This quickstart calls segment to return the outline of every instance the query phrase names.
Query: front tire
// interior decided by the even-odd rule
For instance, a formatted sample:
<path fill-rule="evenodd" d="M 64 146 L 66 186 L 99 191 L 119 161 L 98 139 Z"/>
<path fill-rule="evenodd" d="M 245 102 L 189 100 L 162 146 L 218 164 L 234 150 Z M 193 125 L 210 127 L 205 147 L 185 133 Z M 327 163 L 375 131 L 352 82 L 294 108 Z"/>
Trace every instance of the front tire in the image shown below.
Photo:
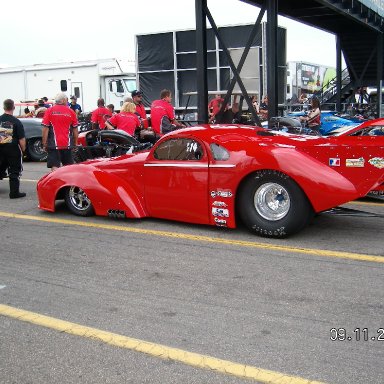
<path fill-rule="evenodd" d="M 280 172 L 271 170 L 264 170 L 257 172 L 248 178 L 241 187 L 239 191 L 237 204 L 240 217 L 249 230 L 261 236 L 267 237 L 282 238 L 295 233 L 299 231 L 308 224 L 314 214 L 313 208 L 301 188 L 288 176 Z"/>
<path fill-rule="evenodd" d="M 94 215 L 94 211 L 93 206 L 90 200 L 84 191 L 80 188 L 76 186 L 72 186 L 67 188 L 65 192 L 65 202 L 68 208 L 72 213 L 76 215 L 85 217 L 89 216 Z"/>

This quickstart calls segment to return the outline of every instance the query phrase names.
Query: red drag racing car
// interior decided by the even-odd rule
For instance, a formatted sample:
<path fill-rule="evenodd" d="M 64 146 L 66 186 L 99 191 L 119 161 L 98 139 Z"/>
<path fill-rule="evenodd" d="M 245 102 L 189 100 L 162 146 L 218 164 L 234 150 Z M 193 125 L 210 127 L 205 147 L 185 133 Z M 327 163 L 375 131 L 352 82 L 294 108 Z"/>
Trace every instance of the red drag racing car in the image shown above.
<path fill-rule="evenodd" d="M 55 211 L 55 200 L 64 199 L 70 211 L 81 216 L 95 215 L 134 218 L 150 217 L 235 228 L 237 220 L 241 220 L 254 233 L 268 237 L 284 237 L 299 231 L 307 225 L 315 213 L 324 211 L 365 195 L 384 181 L 384 139 L 362 136 L 357 145 L 354 137 L 325 137 L 294 135 L 287 133 L 269 131 L 258 127 L 231 125 L 204 125 L 174 131 L 162 137 L 151 149 L 117 157 L 92 160 L 82 163 L 63 167 L 41 178 L 37 186 L 40 210 Z"/>

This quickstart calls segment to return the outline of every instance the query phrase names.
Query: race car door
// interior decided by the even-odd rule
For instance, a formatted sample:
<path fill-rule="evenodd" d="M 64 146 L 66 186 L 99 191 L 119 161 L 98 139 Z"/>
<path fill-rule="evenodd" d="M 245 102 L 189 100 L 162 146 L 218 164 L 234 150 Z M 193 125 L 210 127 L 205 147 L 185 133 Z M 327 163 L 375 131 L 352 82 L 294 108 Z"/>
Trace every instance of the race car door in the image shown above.
<path fill-rule="evenodd" d="M 147 160 L 144 165 L 145 195 L 145 202 L 149 215 L 153 217 L 196 223 L 209 223 L 208 206 L 209 201 L 208 190 L 208 155 L 204 150 L 203 145 L 193 138 L 171 138 L 161 143 Z"/>

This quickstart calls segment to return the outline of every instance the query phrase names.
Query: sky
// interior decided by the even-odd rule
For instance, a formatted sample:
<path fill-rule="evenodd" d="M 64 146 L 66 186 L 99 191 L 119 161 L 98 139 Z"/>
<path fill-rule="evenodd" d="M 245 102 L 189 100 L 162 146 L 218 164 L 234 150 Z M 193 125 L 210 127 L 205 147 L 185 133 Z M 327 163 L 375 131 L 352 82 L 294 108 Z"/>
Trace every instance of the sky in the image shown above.
<path fill-rule="evenodd" d="M 0 25 L 1 38 L 0 43 L 0 67 L 6 67 L 108 58 L 135 59 L 135 35 L 195 28 L 195 0 L 142 0 L 133 2 L 132 0 L 78 0 L 74 2 L 48 1 L 36 4 L 28 0 L 13 0 L 2 7 L 3 15 Z M 280 26 L 287 28 L 287 61 L 300 61 L 334 67 L 336 62 L 335 36 L 279 16 L 278 22 Z M 259 12 L 258 8 L 237 0 L 207 0 L 208 7 L 217 25 L 222 26 L 251 23 L 255 22 Z M 4 7 L 8 16 L 4 17 Z"/>

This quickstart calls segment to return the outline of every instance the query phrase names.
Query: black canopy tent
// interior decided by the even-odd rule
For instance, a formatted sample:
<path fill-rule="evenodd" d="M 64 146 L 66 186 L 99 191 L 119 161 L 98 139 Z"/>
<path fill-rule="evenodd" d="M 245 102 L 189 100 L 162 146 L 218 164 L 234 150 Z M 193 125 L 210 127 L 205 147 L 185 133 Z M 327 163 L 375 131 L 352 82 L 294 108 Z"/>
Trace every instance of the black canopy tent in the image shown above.
<path fill-rule="evenodd" d="M 341 58 L 343 52 L 352 86 L 375 85 L 378 90 L 382 88 L 383 70 L 383 38 L 384 20 L 382 16 L 384 10 L 376 9 L 373 1 L 341 0 L 308 0 L 304 1 L 290 0 L 240 0 L 261 8 L 260 13 L 255 25 L 259 23 L 265 11 L 267 15 L 267 40 L 266 44 L 267 56 L 267 87 L 269 98 L 269 116 L 276 116 L 278 112 L 277 39 L 277 14 L 285 16 L 319 29 L 335 34 L 336 38 L 336 66 L 337 70 L 336 93 L 336 99 L 337 109 L 340 110 L 342 85 L 341 80 Z M 206 43 L 207 17 L 219 40 L 220 36 L 212 16 L 209 11 L 206 0 L 195 0 L 196 16 L 197 70 L 198 108 L 199 121 L 209 121 L 206 107 L 208 102 L 206 69 L 207 71 Z M 239 75 L 244 57 L 236 68 L 229 56 L 229 61 L 234 77 L 243 93 L 245 99 L 250 107 L 250 101 L 245 88 L 242 83 Z M 381 110 L 381 92 L 378 92 L 377 111 Z M 233 81 L 228 90 L 227 99 L 233 87 Z M 244 52 L 245 57 L 250 47 L 246 46 Z"/>

